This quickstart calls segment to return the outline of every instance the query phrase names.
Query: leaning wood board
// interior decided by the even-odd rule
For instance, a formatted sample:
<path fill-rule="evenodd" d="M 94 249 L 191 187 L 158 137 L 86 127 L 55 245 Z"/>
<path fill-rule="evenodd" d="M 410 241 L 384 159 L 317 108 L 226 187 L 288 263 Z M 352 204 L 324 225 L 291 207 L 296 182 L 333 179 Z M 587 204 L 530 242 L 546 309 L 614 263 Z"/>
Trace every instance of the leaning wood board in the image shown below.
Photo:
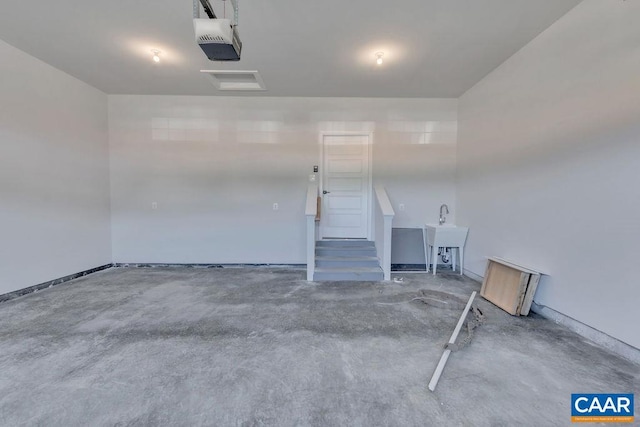
<path fill-rule="evenodd" d="M 507 312 L 515 316 L 524 315 L 528 315 L 539 280 L 541 273 L 521 266 L 497 257 L 489 257 L 483 283 L 480 294 L 486 299 Z"/>
<path fill-rule="evenodd" d="M 536 274 L 532 274 L 530 278 L 529 282 L 525 296 L 520 312 L 521 315 L 526 316 L 528 315 L 533 302 L 533 299 L 538 285 L 540 280 L 541 274 L 540 273 Z"/>

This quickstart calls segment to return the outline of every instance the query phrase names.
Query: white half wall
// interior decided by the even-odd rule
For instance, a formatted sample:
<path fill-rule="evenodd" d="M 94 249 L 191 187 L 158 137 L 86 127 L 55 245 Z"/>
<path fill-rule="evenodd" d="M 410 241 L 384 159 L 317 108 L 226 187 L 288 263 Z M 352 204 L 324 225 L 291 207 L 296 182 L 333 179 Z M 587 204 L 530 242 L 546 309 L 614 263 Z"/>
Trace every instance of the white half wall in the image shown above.
<path fill-rule="evenodd" d="M 640 284 L 636 263 L 640 254 L 640 55 L 640 2 L 585 0 L 466 93 L 459 99 L 459 127 L 457 189 L 458 223 L 471 227 L 466 252 L 466 267 L 472 274 L 483 275 L 487 256 L 497 255 L 547 273 L 536 293 L 535 301 L 640 349 L 640 330 L 637 319 Z"/>
<path fill-rule="evenodd" d="M 106 264 L 111 262 L 108 154 L 107 99 L 105 94 L 1 41 L 0 42 L 0 294 L 6 293 Z"/>
<path fill-rule="evenodd" d="M 305 198 L 308 181 L 314 165 L 320 165 L 321 132 L 373 132 L 373 179 L 386 187 L 396 213 L 394 227 L 411 226 L 437 220 L 439 204 L 448 203 L 454 216 L 457 101 L 452 99 L 391 99 L 143 96 L 109 95 L 109 131 L 110 139 L 113 260 L 125 263 L 305 263 Z M 279 211 L 272 210 L 273 203 L 278 203 Z M 406 205 L 404 211 L 399 210 L 399 203 Z"/>

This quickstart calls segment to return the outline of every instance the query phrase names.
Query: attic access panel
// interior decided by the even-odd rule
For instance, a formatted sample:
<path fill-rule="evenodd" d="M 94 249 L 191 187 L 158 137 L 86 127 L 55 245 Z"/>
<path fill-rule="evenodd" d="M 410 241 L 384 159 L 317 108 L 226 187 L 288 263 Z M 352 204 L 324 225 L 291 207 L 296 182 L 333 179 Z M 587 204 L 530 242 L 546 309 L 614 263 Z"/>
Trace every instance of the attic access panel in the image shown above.
<path fill-rule="evenodd" d="M 201 70 L 201 72 L 208 75 L 217 89 L 221 91 L 263 91 L 267 90 L 261 77 L 258 71 L 254 70 L 249 71 L 241 70 Z"/>

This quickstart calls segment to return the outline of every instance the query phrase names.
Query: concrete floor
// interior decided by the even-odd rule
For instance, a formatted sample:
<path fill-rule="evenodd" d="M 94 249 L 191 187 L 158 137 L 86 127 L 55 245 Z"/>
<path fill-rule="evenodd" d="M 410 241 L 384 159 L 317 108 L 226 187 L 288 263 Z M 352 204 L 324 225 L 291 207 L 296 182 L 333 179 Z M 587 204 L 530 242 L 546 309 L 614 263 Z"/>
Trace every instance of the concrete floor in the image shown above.
<path fill-rule="evenodd" d="M 480 284 L 456 275 L 404 275 L 404 283 L 306 283 L 303 271 L 291 269 L 248 268 L 201 269 L 185 268 L 114 268 L 0 304 L 0 425 L 82 426 L 86 425 L 339 426 L 455 426 L 570 425 L 570 393 L 575 392 L 636 392 L 636 420 L 640 395 L 640 367 L 590 343 L 567 329 L 539 317 L 513 318 L 480 298 L 476 301 L 487 317 L 468 346 L 452 355 L 434 394 L 426 386 L 461 312 L 410 301 L 424 288 L 457 293 L 464 301 Z"/>

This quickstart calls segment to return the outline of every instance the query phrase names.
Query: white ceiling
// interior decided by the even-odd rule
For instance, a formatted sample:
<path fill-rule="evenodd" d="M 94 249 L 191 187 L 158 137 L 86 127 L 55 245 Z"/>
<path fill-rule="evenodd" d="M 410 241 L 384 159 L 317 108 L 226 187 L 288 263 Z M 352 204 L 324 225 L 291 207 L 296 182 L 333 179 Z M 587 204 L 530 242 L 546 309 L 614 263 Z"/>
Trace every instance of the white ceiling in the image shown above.
<path fill-rule="evenodd" d="M 239 33 L 244 46 L 240 62 L 209 62 L 195 42 L 192 20 L 192 0 L 30 0 L 3 2 L 0 15 L 0 39 L 110 94 L 236 95 L 232 92 L 219 92 L 207 77 L 199 73 L 201 69 L 258 69 L 268 90 L 248 94 L 262 96 L 428 97 L 458 97 L 519 49 L 577 4 L 581 0 L 403 0 L 395 2 L 372 0 L 239 0 Z M 374 53 L 385 51 L 385 65 L 376 67 Z M 154 47 L 162 51 L 160 65 L 153 64 L 151 58 Z M 214 8 L 220 13 L 221 0 L 214 0 Z"/>

